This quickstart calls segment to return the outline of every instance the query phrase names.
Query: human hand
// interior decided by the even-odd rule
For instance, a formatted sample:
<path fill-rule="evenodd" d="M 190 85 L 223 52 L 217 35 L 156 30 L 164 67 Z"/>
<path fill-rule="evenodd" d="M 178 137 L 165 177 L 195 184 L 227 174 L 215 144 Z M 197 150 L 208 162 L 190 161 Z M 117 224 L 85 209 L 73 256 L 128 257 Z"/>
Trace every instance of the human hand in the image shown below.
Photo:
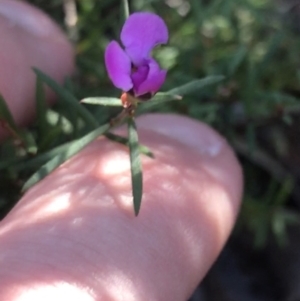
<path fill-rule="evenodd" d="M 144 182 L 144 195 L 139 217 L 133 215 L 128 152 L 125 147 L 102 138 L 92 143 L 79 154 L 67 162 L 30 190 L 0 224 L 0 277 L 1 281 L 0 300 L 22 301 L 27 300 L 72 300 L 76 301 L 109 300 L 187 300 L 216 258 L 223 246 L 232 228 L 238 211 L 242 189 L 242 176 L 240 167 L 230 147 L 216 132 L 207 126 L 185 117 L 161 114 L 141 116 L 137 121 L 141 143 L 147 145 L 155 155 L 155 159 L 143 158 Z M 50 25 L 47 37 L 37 38 L 21 26 L 7 27 L 11 23 L 1 16 L 0 21 L 0 39 L 11 41 L 7 46 L 5 60 L 0 56 L 1 65 L 5 64 L 14 75 L 8 78 L 0 76 L 0 89 L 8 101 L 19 123 L 31 118 L 33 110 L 31 104 L 34 88 L 34 76 L 28 67 L 35 65 L 59 81 L 72 70 L 72 53 L 69 46 L 54 26 Z M 23 17 L 46 18 L 21 4 L 3 0 L 0 4 L 0 14 L 7 2 L 13 3 L 14 9 L 29 9 Z M 17 74 L 30 75 L 31 80 L 24 79 L 19 89 L 13 80 Z M 50 53 L 41 51 L 41 47 L 56 53 L 54 62 L 48 64 Z M 15 40 L 26 45 L 21 47 Z M 23 16 L 18 16 L 19 23 Z M 125 131 L 119 128 L 118 133 Z"/>

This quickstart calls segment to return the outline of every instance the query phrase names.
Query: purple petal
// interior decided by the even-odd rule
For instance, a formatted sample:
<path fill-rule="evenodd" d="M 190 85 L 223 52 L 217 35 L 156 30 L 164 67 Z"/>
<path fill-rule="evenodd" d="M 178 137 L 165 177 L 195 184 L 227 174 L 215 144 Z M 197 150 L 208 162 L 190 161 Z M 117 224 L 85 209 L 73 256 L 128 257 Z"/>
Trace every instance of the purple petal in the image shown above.
<path fill-rule="evenodd" d="M 151 59 L 149 62 L 148 67 L 149 65 L 149 70 L 147 78 L 140 85 L 136 86 L 134 86 L 134 91 L 136 96 L 139 96 L 147 93 L 151 93 L 153 94 L 157 92 L 160 88 L 164 82 L 166 77 L 166 70 L 161 70 L 158 64 L 155 60 Z"/>
<path fill-rule="evenodd" d="M 133 63 L 137 66 L 143 63 L 144 60 L 149 58 L 150 51 L 158 44 L 163 44 L 167 43 L 168 39 L 168 30 L 163 20 L 158 15 L 151 13 L 147 12 L 133 13 L 126 21 L 122 29 L 121 36 L 121 40 L 125 48 L 126 52 L 130 57 Z"/>
<path fill-rule="evenodd" d="M 134 88 L 135 87 L 137 87 L 141 85 L 141 83 L 145 81 L 148 75 L 149 71 L 149 67 L 148 65 L 144 65 L 139 67 L 138 68 L 131 76 Z"/>
<path fill-rule="evenodd" d="M 131 74 L 131 62 L 129 57 L 116 41 L 111 41 L 108 45 L 105 51 L 105 63 L 106 67 L 109 77 L 115 86 L 125 91 L 129 91 L 133 86 L 133 84 L 130 76 Z"/>

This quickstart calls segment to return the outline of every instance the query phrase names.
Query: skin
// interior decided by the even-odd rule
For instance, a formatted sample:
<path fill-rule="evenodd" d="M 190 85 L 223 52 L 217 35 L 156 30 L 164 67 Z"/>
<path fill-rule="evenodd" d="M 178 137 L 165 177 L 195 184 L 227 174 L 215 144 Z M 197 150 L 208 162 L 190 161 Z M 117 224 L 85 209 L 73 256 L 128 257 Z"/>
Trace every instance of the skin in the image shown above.
<path fill-rule="evenodd" d="M 1 0 L 0 5 L 0 35 L 1 43 L 0 60 L 1 64 L 0 81 L 0 91 L 7 103 L 17 123 L 23 125 L 27 124 L 34 116 L 34 101 L 36 77 L 31 68 L 36 67 L 45 72 L 53 78 L 62 83 L 65 76 L 71 74 L 74 69 L 74 52 L 72 47 L 56 24 L 34 7 L 27 5 L 23 2 L 7 0 Z M 8 132 L 0 128 L 0 140 L 7 136 Z M 49 103 L 53 102 L 54 94 L 47 90 Z"/>
<path fill-rule="evenodd" d="M 141 141 L 153 151 L 155 159 L 143 157 L 144 183 L 144 193 L 141 211 L 138 217 L 133 215 L 128 154 L 125 147 L 100 137 L 26 193 L 16 206 L 0 224 L 0 277 L 1 281 L 0 300 L 22 301 L 49 300 L 100 301 L 105 300 L 141 300 L 186 301 L 215 260 L 232 230 L 239 208 L 242 191 L 242 174 L 240 166 L 231 148 L 221 136 L 206 125 L 181 116 L 160 114 L 142 116 L 137 122 Z M 43 71 L 60 80 L 73 69 L 71 48 L 55 25 L 50 25 L 47 37 L 38 37 L 17 24 L 10 28 L 4 26 L 8 22 L 3 15 L 0 19 L 0 40 L 7 41 L 5 58 L 0 54 L 0 65 L 10 66 L 11 76 L 0 75 L 0 87 L 19 123 L 29 120 L 34 114 L 31 103 L 34 90 L 34 81 L 29 66 L 35 63 L 43 65 Z M 36 18 L 47 18 L 36 10 L 24 4 L 1 0 L 0 9 L 9 2 Z M 45 48 L 56 52 L 56 56 L 49 56 Z M 15 74 L 19 74 L 19 82 L 11 80 Z M 126 129 L 118 129 L 117 133 L 126 134 Z M 52 63 L 46 62 L 51 57 Z M 25 76 L 31 74 L 31 79 Z"/>

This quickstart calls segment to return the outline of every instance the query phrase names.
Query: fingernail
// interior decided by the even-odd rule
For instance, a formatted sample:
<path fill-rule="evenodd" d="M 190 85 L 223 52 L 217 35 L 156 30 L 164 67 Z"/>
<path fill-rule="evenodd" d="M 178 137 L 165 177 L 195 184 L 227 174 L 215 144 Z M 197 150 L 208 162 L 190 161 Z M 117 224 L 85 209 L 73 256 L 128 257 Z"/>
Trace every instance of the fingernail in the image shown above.
<path fill-rule="evenodd" d="M 28 4 L 24 3 L 20 1 L 8 0 L 0 0 L 0 16 L 8 20 L 7 26 L 11 28 L 15 27 L 19 27 L 31 34 L 38 37 L 44 37 L 53 34 L 57 29 L 53 23 L 43 12 Z"/>
<path fill-rule="evenodd" d="M 219 155 L 224 147 L 227 143 L 217 132 L 205 124 L 199 122 L 188 117 L 172 114 L 151 114 L 147 115 L 144 115 L 137 120 L 138 126 L 139 128 L 143 128 L 157 132 L 166 136 L 177 140 L 181 143 L 199 151 L 203 155 L 211 157 L 215 157 Z"/>

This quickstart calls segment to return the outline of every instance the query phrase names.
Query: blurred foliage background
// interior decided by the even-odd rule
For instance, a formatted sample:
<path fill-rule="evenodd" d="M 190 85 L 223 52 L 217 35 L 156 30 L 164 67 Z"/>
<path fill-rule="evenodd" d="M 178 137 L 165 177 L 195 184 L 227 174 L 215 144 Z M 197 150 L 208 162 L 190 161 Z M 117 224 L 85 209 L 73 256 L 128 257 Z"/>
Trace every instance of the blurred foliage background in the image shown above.
<path fill-rule="evenodd" d="M 224 135 L 235 150 L 244 167 L 245 183 L 244 201 L 239 219 L 233 235 L 217 263 L 191 300 L 286 300 L 293 301 L 300 300 L 300 290 L 297 284 L 300 280 L 299 218 L 300 196 L 300 133 L 299 129 L 300 95 L 300 5 L 299 1 L 244 0 L 131 0 L 130 12 L 145 10 L 156 12 L 165 20 L 170 31 L 170 43 L 155 50 L 155 55 L 163 68 L 168 68 L 168 76 L 162 90 L 167 90 L 195 79 L 211 75 L 225 75 L 224 81 L 187 96 L 181 101 L 165 103 L 154 111 L 171 112 L 187 115 L 211 125 Z M 77 55 L 77 74 L 66 82 L 65 87 L 79 99 L 89 96 L 119 96 L 120 92 L 114 88 L 107 76 L 103 59 L 105 47 L 111 39 L 119 39 L 119 32 L 124 20 L 121 0 L 51 0 L 29 0 L 54 18 L 74 43 Z M 58 102 L 56 106 L 45 111 L 47 136 L 46 142 L 39 121 L 25 132 L 35 141 L 35 153 L 46 152 L 66 142 L 81 136 L 89 131 L 89 127 L 64 105 Z M 11 139 L 0 148 L 1 160 L 12 164 L 0 164 L 0 208 L 2 218 L 20 197 L 22 185 L 41 163 L 25 164 L 29 157 L 24 156 L 20 164 L 20 152 Z M 118 111 L 105 107 L 92 107 L 93 113 L 100 124 L 108 121 Z"/>

